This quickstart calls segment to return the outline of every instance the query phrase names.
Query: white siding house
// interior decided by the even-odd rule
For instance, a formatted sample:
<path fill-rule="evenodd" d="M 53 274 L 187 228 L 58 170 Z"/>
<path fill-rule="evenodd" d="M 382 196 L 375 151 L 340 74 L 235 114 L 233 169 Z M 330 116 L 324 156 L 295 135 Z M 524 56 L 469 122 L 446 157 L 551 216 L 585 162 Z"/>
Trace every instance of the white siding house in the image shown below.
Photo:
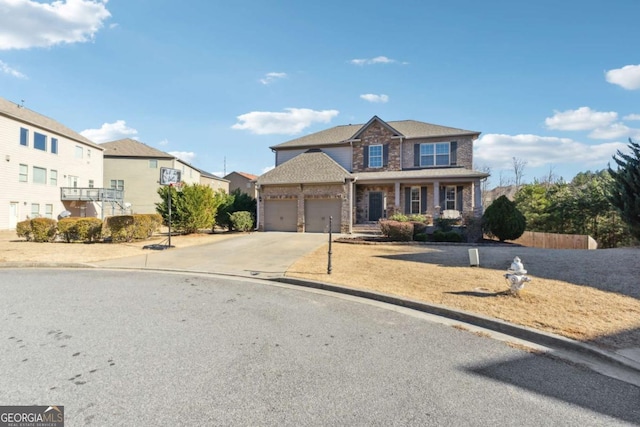
<path fill-rule="evenodd" d="M 62 187 L 100 189 L 103 185 L 103 148 L 77 133 L 52 119 L 4 99 L 0 98 L 0 196 L 0 230 L 15 229 L 17 223 L 28 218 L 45 217 L 56 219 L 62 211 L 70 211 L 72 216 L 100 217 L 101 212 L 100 202 L 72 197 L 62 200 Z"/>

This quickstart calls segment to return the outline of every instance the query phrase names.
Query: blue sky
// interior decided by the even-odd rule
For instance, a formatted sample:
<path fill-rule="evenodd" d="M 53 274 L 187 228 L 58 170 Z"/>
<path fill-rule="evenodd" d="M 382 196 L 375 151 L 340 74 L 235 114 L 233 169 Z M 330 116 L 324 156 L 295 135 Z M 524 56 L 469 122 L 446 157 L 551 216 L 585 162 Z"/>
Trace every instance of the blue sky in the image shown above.
<path fill-rule="evenodd" d="M 569 180 L 580 171 L 604 169 L 618 149 L 626 151 L 628 137 L 640 140 L 640 0 L 436 1 L 343 1 L 195 0 L 184 2 L 161 0 L 70 0 L 64 1 L 0 0 L 0 96 L 53 118 L 99 143 L 128 136 L 184 159 L 209 172 L 221 175 L 234 170 L 260 175 L 275 163 L 270 146 L 336 125 L 366 123 L 374 114 L 387 121 L 410 119 L 483 132 L 475 147 L 475 167 L 492 170 L 491 187 L 513 177 L 513 157 L 526 161 L 524 182 L 552 174 Z"/>

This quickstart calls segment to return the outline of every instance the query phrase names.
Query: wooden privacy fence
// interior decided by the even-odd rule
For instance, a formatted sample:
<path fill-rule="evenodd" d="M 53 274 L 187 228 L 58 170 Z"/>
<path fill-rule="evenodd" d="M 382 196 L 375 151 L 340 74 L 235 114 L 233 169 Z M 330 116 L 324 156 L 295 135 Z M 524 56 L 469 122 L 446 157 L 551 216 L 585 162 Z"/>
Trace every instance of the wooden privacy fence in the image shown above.
<path fill-rule="evenodd" d="M 518 240 L 510 241 L 524 246 L 551 249 L 589 249 L 587 250 L 597 249 L 597 242 L 591 237 L 586 235 L 561 234 L 525 231 L 523 235 Z"/>

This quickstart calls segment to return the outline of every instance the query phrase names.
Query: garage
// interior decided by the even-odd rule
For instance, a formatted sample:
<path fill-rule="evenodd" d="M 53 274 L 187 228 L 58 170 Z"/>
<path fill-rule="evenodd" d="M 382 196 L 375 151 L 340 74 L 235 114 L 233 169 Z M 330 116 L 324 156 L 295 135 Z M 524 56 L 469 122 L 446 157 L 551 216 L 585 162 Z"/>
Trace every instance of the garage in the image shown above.
<path fill-rule="evenodd" d="M 297 232 L 297 200 L 266 200 L 264 207 L 264 223 L 265 231 L 276 231 Z"/>
<path fill-rule="evenodd" d="M 320 233 L 329 231 L 329 219 L 332 215 L 332 232 L 340 233 L 341 227 L 341 223 L 342 199 L 307 199 L 305 202 L 305 232 L 318 232 Z"/>

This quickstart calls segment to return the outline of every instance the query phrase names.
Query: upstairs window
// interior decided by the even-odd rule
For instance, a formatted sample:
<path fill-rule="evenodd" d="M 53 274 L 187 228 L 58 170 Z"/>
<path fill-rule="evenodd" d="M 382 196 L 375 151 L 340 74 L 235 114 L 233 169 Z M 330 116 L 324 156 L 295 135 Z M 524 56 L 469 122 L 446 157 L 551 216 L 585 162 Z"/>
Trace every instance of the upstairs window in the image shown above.
<path fill-rule="evenodd" d="M 41 215 L 39 213 L 40 211 L 40 204 L 38 203 L 32 203 L 31 206 L 31 218 L 37 218 Z"/>
<path fill-rule="evenodd" d="M 58 152 L 58 139 L 56 138 L 51 138 L 51 153 L 53 154 L 57 154 Z"/>
<path fill-rule="evenodd" d="M 75 157 L 81 159 L 83 158 L 83 148 L 80 146 L 76 146 L 75 149 Z"/>
<path fill-rule="evenodd" d="M 24 146 L 28 146 L 28 141 L 29 133 L 28 129 L 22 128 L 20 128 L 20 145 Z"/>
<path fill-rule="evenodd" d="M 420 166 L 446 166 L 450 165 L 450 147 L 448 142 L 443 143 L 426 143 L 420 144 Z"/>
<path fill-rule="evenodd" d="M 150 159 L 149 162 L 149 168 L 151 168 L 156 169 L 158 166 L 158 161 L 155 159 Z"/>
<path fill-rule="evenodd" d="M 48 218 L 52 219 L 53 215 L 53 205 L 51 204 L 46 204 L 45 207 L 45 217 Z"/>
<path fill-rule="evenodd" d="M 382 167 L 383 163 L 383 149 L 382 145 L 370 145 L 369 148 L 369 161 L 368 168 L 378 168 Z"/>
<path fill-rule="evenodd" d="M 38 150 L 45 151 L 47 151 L 47 139 L 46 135 L 41 134 L 37 132 L 34 132 L 34 148 Z"/>
<path fill-rule="evenodd" d="M 57 186 L 58 182 L 57 179 L 57 170 L 50 170 L 50 185 L 53 186 Z"/>
<path fill-rule="evenodd" d="M 120 190 L 124 190 L 124 180 L 110 180 L 110 188 L 113 189 Z"/>
<path fill-rule="evenodd" d="M 94 180 L 90 179 L 88 182 L 88 187 L 90 188 L 94 188 Z"/>

